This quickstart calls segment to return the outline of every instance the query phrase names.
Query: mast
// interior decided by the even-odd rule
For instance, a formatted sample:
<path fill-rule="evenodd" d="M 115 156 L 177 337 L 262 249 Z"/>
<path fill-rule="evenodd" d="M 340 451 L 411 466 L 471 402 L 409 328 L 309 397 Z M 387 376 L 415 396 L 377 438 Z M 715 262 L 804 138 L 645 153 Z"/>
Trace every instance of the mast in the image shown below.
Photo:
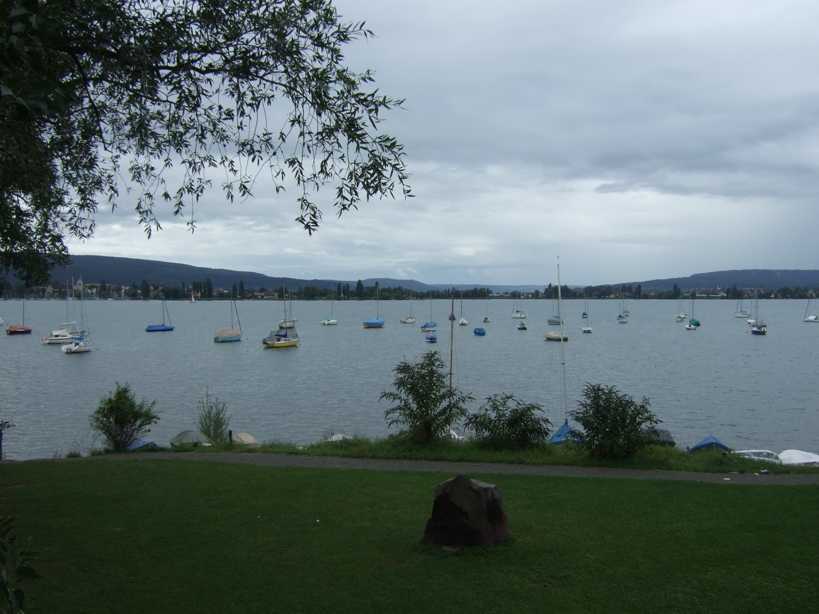
<path fill-rule="evenodd" d="M 560 317 L 560 349 L 562 384 L 562 404 L 565 418 L 568 419 L 568 406 L 567 393 L 566 370 L 564 339 L 564 323 L 562 317 Z M 561 293 L 560 268 L 558 255 L 557 260 L 558 294 L 558 313 L 560 313 L 560 306 L 562 298 Z"/>
<path fill-rule="evenodd" d="M 454 325 L 455 321 L 454 308 L 454 297 L 451 297 L 451 309 L 449 317 L 450 327 L 450 345 L 449 368 L 449 389 L 451 394 L 453 387 L 453 368 L 454 346 Z"/>

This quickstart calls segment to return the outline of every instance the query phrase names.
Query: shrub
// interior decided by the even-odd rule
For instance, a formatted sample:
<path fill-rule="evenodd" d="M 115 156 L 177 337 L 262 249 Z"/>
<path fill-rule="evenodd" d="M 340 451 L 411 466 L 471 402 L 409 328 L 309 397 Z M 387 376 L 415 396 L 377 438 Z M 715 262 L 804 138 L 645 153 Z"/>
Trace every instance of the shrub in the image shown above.
<path fill-rule="evenodd" d="M 402 361 L 394 369 L 395 378 L 393 384 L 395 391 L 383 392 L 380 398 L 397 403 L 384 413 L 389 427 L 396 426 L 405 427 L 405 432 L 415 443 L 428 443 L 447 436 L 452 426 L 466 414 L 465 404 L 472 398 L 454 388 L 450 389 L 448 385 L 443 362 L 436 350 L 424 354 L 417 363 Z"/>
<path fill-rule="evenodd" d="M 31 564 L 33 552 L 20 548 L 14 530 L 12 517 L 0 517 L 0 611 L 9 614 L 23 614 L 25 591 L 20 587 L 25 580 L 37 578 L 38 576 Z"/>
<path fill-rule="evenodd" d="M 477 440 L 484 444 L 504 448 L 524 448 L 544 443 L 550 434 L 551 422 L 547 417 L 542 416 L 543 408 L 539 404 L 525 403 L 510 394 L 490 395 L 478 412 L 467 417 L 465 427 L 474 433 Z"/>
<path fill-rule="evenodd" d="M 644 397 L 641 402 L 636 402 L 628 395 L 620 393 L 615 386 L 608 386 L 597 384 L 586 384 L 578 409 L 572 412 L 572 417 L 583 427 L 584 432 L 578 436 L 582 444 L 593 456 L 612 458 L 622 458 L 630 456 L 648 442 L 641 431 L 643 427 L 652 427 L 660 422 L 650 409 L 650 401 Z"/>
<path fill-rule="evenodd" d="M 153 410 L 155 402 L 148 403 L 144 401 L 137 402 L 128 384 L 122 385 L 117 383 L 114 392 L 100 401 L 98 408 L 92 415 L 90 420 L 92 428 L 101 434 L 105 439 L 109 449 L 116 451 L 125 451 L 134 440 L 150 431 L 150 426 L 159 421 L 159 417 Z"/>
<path fill-rule="evenodd" d="M 227 413 L 226 403 L 222 402 L 215 396 L 210 396 L 206 390 L 204 398 L 199 401 L 198 405 L 199 409 L 198 422 L 199 430 L 208 440 L 212 444 L 217 445 L 227 443 L 230 417 Z"/>

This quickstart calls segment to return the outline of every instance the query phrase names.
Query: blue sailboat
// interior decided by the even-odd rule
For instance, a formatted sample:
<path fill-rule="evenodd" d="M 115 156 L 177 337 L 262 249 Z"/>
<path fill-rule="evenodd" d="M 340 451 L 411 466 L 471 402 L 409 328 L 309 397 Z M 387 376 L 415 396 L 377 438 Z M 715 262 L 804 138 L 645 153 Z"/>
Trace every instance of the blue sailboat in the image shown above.
<path fill-rule="evenodd" d="M 478 327 L 474 328 L 473 332 L 475 336 L 485 336 L 486 332 L 485 328 L 481 327 Z"/>
<path fill-rule="evenodd" d="M 148 332 L 166 332 L 173 331 L 174 327 L 172 324 L 170 316 L 165 300 L 161 300 L 162 322 L 159 324 L 150 324 L 146 326 L 145 331 Z"/>
<path fill-rule="evenodd" d="M 384 320 L 381 316 L 380 311 L 380 293 L 378 287 L 376 289 L 376 297 L 377 313 L 375 318 L 371 318 L 363 321 L 363 328 L 368 329 L 380 329 L 384 327 Z"/>

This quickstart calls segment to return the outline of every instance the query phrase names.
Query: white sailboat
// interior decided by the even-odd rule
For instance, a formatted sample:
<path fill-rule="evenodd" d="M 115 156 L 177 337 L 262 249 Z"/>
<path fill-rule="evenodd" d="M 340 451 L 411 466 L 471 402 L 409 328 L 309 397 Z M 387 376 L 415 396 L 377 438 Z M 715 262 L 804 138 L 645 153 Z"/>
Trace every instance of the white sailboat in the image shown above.
<path fill-rule="evenodd" d="M 748 310 L 744 308 L 744 301 L 741 297 L 737 302 L 736 309 L 734 316 L 736 318 L 743 319 L 747 319 L 751 315 Z"/>
<path fill-rule="evenodd" d="M 819 323 L 819 316 L 816 314 L 809 314 L 809 310 L 813 299 L 808 299 L 805 309 L 803 317 L 803 322 L 808 323 Z"/>
<path fill-rule="evenodd" d="M 463 312 L 463 300 L 461 297 L 460 302 L 460 308 L 458 324 L 460 326 L 467 326 L 470 322 L 464 317 Z"/>
<path fill-rule="evenodd" d="M 288 303 L 285 292 L 283 292 L 283 318 L 279 323 L 278 327 L 275 331 L 271 331 L 269 335 L 262 340 L 264 347 L 274 349 L 282 349 L 295 348 L 299 346 L 300 339 L 295 326 L 296 321 L 293 317 L 292 310 L 292 300 L 289 306 L 288 312 Z"/>
<path fill-rule="evenodd" d="M 562 325 L 562 319 L 560 305 L 560 300 L 555 301 L 553 306 L 554 312 L 547 320 L 548 325 L 556 325 L 554 326 Z M 558 280 L 558 296 L 560 293 L 560 289 L 559 285 L 560 283 Z"/>
<path fill-rule="evenodd" d="M 563 360 L 564 356 L 563 351 L 563 343 L 569 340 L 565 332 L 563 320 L 560 316 L 562 299 L 561 294 L 560 269 L 559 264 L 559 256 L 557 262 L 557 276 L 558 280 L 557 297 L 557 310 L 558 318 L 557 318 L 560 328 L 559 332 L 557 331 L 547 331 L 544 336 L 546 341 L 558 341 L 561 345 L 561 355 Z M 548 320 L 551 324 L 552 319 Z"/>
<path fill-rule="evenodd" d="M 65 321 L 61 323 L 46 336 L 41 338 L 41 342 L 45 345 L 63 345 L 72 343 L 75 339 L 83 336 L 84 330 L 78 325 L 76 321 L 71 321 L 69 315 L 70 293 L 73 288 L 73 284 L 66 282 L 65 316 Z"/>
<path fill-rule="evenodd" d="M 582 318 L 586 320 L 586 324 L 581 328 L 581 332 L 585 334 L 592 334 L 591 318 L 590 309 L 588 301 L 585 302 Z"/>
<path fill-rule="evenodd" d="M 326 326 L 334 326 L 338 324 L 338 321 L 334 317 L 334 301 L 330 301 L 330 312 L 329 317 L 321 321 L 321 325 Z"/>
<path fill-rule="evenodd" d="M 675 320 L 680 323 L 685 321 L 688 317 L 688 313 L 687 313 L 682 310 L 682 300 L 678 298 L 677 305 L 677 315 L 675 316 Z"/>
<path fill-rule="evenodd" d="M 405 324 L 415 324 L 417 321 L 413 313 L 413 301 L 414 300 L 410 299 L 409 306 L 409 311 L 408 315 L 400 319 L 400 323 Z"/>
<path fill-rule="evenodd" d="M 489 315 L 489 300 L 487 300 L 486 303 L 486 308 L 485 315 L 482 320 L 482 323 L 486 324 L 491 322 Z"/>
<path fill-rule="evenodd" d="M 517 308 L 516 304 L 513 304 L 513 309 L 512 318 L 515 319 L 525 319 L 527 318 L 527 314 L 523 311 Z"/>
<path fill-rule="evenodd" d="M 759 316 L 759 305 L 758 292 L 756 293 L 754 304 L 754 312 L 753 323 L 750 327 L 750 334 L 758 336 L 763 336 L 767 335 L 767 325 Z"/>
<path fill-rule="evenodd" d="M 63 353 L 67 355 L 76 354 L 83 354 L 92 351 L 92 347 L 90 343 L 88 330 L 86 328 L 86 319 L 84 303 L 84 294 L 83 287 L 81 284 L 80 299 L 80 328 L 81 334 L 73 338 L 70 344 L 61 346 Z"/>

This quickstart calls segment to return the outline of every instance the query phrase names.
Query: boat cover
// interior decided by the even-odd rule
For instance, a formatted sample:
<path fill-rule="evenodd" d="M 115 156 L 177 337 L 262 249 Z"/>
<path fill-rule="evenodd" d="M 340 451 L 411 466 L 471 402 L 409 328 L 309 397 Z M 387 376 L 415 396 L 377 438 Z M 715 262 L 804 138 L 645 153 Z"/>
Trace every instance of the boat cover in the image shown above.
<path fill-rule="evenodd" d="M 553 434 L 549 440 L 549 443 L 558 445 L 559 444 L 567 443 L 573 439 L 572 434 L 572 430 L 568 423 L 568 420 L 565 420 L 562 426 Z"/>
<path fill-rule="evenodd" d="M 693 453 L 705 450 L 718 450 L 726 452 L 731 452 L 732 450 L 715 436 L 709 435 L 693 446 L 687 451 Z"/>
<path fill-rule="evenodd" d="M 799 450 L 791 449 L 783 451 L 779 454 L 779 458 L 783 464 L 790 465 L 814 465 L 819 466 L 819 454 Z"/>

